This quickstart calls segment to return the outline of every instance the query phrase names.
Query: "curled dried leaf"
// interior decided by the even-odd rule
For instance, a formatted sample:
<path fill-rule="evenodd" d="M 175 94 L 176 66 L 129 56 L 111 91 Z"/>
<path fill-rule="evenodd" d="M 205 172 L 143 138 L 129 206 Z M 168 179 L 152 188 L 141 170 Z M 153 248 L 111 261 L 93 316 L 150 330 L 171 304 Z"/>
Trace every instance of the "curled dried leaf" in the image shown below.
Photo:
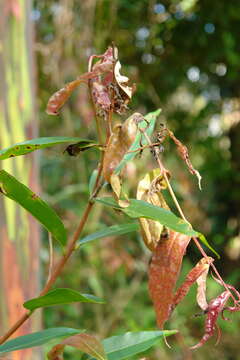
<path fill-rule="evenodd" d="M 106 360 L 106 355 L 103 346 L 100 341 L 96 339 L 97 338 L 92 335 L 90 335 L 85 333 L 81 333 L 68 338 L 62 341 L 62 344 L 74 347 L 91 356 L 99 360 Z"/>
<path fill-rule="evenodd" d="M 169 135 L 177 146 L 178 153 L 185 162 L 191 174 L 195 175 L 197 177 L 198 181 L 199 188 L 201 191 L 201 176 L 199 172 L 194 168 L 190 160 L 188 150 L 186 146 L 179 140 L 175 137 L 172 131 L 168 130 L 168 133 Z"/>
<path fill-rule="evenodd" d="M 181 268 L 182 260 L 191 237 L 172 231 L 171 230 L 169 236 L 165 237 L 162 235 L 153 253 L 153 257 L 149 266 L 149 292 L 153 302 L 157 318 L 157 323 L 159 328 L 162 329 L 165 323 L 169 318 L 171 311 L 174 298 L 174 290 L 179 274 Z"/>
<path fill-rule="evenodd" d="M 55 346 L 48 352 L 47 356 L 48 360 L 64 360 L 63 355 L 63 353 L 65 346 L 61 344 L 59 344 Z"/>
<path fill-rule="evenodd" d="M 160 169 L 158 168 L 146 174 L 144 178 L 139 182 L 137 190 L 137 200 L 143 200 L 156 206 L 163 207 L 161 208 L 169 209 L 162 194 L 162 190 L 167 188 L 167 185 L 161 174 L 160 176 Z M 152 251 L 154 250 L 161 236 L 164 226 L 159 222 L 145 218 L 139 218 L 140 225 L 141 229 L 141 234 L 146 246 Z"/>
<path fill-rule="evenodd" d="M 66 102 L 72 93 L 75 89 L 77 87 L 83 82 L 85 82 L 81 79 L 78 79 L 71 82 L 67 83 L 64 87 L 53 94 L 50 98 L 47 105 L 46 112 L 50 115 L 58 115 L 59 111 Z"/>
<path fill-rule="evenodd" d="M 217 325 L 216 324 L 217 319 L 219 315 L 224 309 L 224 307 L 231 294 L 230 291 L 224 291 L 224 292 L 219 295 L 219 296 L 212 300 L 210 302 L 206 311 L 205 329 L 205 333 L 199 343 L 194 346 L 191 347 L 192 350 L 200 347 L 213 336 Z"/>
<path fill-rule="evenodd" d="M 191 286 L 197 281 L 198 283 L 198 290 L 197 301 L 200 307 L 205 311 L 208 306 L 208 305 L 206 301 L 206 278 L 209 268 L 211 262 L 213 262 L 213 258 L 209 257 L 205 258 L 202 258 L 197 264 L 188 274 L 184 282 L 179 288 L 176 293 L 174 297 L 173 303 L 172 310 L 180 303 L 187 294 Z M 200 281 L 198 280 L 201 279 Z"/>
<path fill-rule="evenodd" d="M 112 135 L 110 137 L 106 147 L 105 152 L 103 164 L 103 171 L 104 177 L 107 182 L 111 182 L 110 181 L 111 176 L 118 165 L 134 141 L 137 133 L 138 127 L 137 123 L 143 120 L 143 116 L 139 113 L 135 113 L 129 117 L 123 124 L 119 124 L 114 127 Z"/>

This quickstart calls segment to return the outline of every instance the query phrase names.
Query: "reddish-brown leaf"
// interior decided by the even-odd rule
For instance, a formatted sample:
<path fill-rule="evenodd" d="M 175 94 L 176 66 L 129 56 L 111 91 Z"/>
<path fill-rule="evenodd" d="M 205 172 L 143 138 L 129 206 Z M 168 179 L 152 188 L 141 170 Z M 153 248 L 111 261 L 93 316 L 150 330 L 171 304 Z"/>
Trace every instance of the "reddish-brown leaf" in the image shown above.
<path fill-rule="evenodd" d="M 106 358 L 105 352 L 103 347 L 99 340 L 98 340 L 93 336 L 88 334 L 82 333 L 81 333 L 68 338 L 62 341 L 62 344 L 67 345 L 74 347 L 91 356 L 99 360 L 105 360 Z"/>
<path fill-rule="evenodd" d="M 55 346 L 48 352 L 47 356 L 49 360 L 64 360 L 63 355 L 64 348 L 65 346 L 61 344 L 59 344 Z"/>
<path fill-rule="evenodd" d="M 210 263 L 214 260 L 210 257 L 206 258 L 202 258 L 197 264 L 188 274 L 184 282 L 179 288 L 176 293 L 174 297 L 173 303 L 172 310 L 180 303 L 187 294 L 192 284 L 195 283 L 202 275 L 202 280 L 199 285 L 201 290 L 199 290 L 199 306 L 203 304 L 204 300 L 205 298 L 206 300 L 205 293 L 206 292 L 205 281 L 206 277 L 204 278 L 205 275 L 207 275 L 209 269 Z M 207 305 L 204 310 L 206 309 L 208 305 Z"/>
<path fill-rule="evenodd" d="M 179 274 L 181 268 L 182 260 L 189 242 L 190 241 L 190 237 L 170 230 L 169 236 L 165 239 L 163 235 L 154 250 L 152 260 L 149 266 L 149 292 L 153 302 L 157 318 L 157 323 L 159 328 L 162 329 L 164 325 L 165 321 L 167 321 L 171 313 L 171 310 L 174 298 L 174 290 Z"/>
<path fill-rule="evenodd" d="M 219 315 L 224 309 L 224 307 L 231 294 L 230 291 L 225 291 L 222 293 L 217 297 L 215 299 L 211 300 L 206 311 L 205 329 L 205 333 L 199 343 L 192 347 L 191 348 L 192 350 L 201 347 L 205 342 L 209 340 L 209 338 L 213 336 L 217 325 L 216 324 L 217 319 Z"/>
<path fill-rule="evenodd" d="M 179 140 L 175 137 L 172 131 L 168 130 L 167 130 L 169 135 L 177 146 L 178 153 L 185 162 L 189 169 L 190 173 L 196 176 L 198 180 L 199 187 L 201 190 L 201 176 L 198 171 L 194 168 L 190 160 L 188 150 L 186 146 Z"/>

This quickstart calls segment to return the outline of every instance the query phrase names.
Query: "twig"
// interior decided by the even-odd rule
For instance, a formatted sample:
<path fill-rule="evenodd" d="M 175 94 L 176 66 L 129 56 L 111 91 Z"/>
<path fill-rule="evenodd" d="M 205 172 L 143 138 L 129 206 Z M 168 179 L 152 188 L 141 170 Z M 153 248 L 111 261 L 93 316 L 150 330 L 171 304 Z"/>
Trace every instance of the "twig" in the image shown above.
<path fill-rule="evenodd" d="M 48 233 L 49 249 L 49 264 L 48 275 L 47 282 L 51 277 L 52 272 L 53 268 L 53 245 L 52 238 L 50 233 Z"/>

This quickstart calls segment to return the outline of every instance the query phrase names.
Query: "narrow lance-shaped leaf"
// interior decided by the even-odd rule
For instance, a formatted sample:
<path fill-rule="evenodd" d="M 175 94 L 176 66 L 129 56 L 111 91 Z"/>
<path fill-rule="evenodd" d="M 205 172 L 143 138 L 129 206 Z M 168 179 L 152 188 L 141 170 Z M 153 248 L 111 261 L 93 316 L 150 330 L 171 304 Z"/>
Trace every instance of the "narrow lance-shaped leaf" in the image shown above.
<path fill-rule="evenodd" d="M 15 338 L 6 342 L 0 346 L 0 355 L 5 353 L 24 349 L 42 345 L 47 343 L 52 340 L 58 339 L 75 335 L 84 331 L 83 330 L 61 327 L 58 328 L 51 328 L 41 331 L 29 334 Z"/>
<path fill-rule="evenodd" d="M 176 293 L 174 297 L 172 308 L 172 310 L 180 303 L 187 294 L 190 288 L 194 283 L 198 281 L 199 286 L 198 287 L 198 293 L 197 297 L 199 306 L 204 310 L 206 310 L 207 306 L 208 306 L 206 302 L 206 278 L 209 268 L 210 265 L 213 260 L 211 257 L 207 257 L 209 258 L 204 258 L 200 260 L 197 264 L 188 274 L 184 282 L 179 288 Z M 203 304 L 206 303 L 206 306 Z M 201 281 L 198 280 L 201 279 Z"/>
<path fill-rule="evenodd" d="M 87 294 L 82 294 L 74 290 L 66 288 L 58 288 L 60 289 L 56 289 L 49 292 L 45 295 L 40 297 L 29 300 L 22 305 L 29 310 L 33 310 L 38 308 L 56 305 L 73 303 L 74 302 L 86 302 L 97 303 L 101 304 L 105 301 L 93 295 Z"/>
<path fill-rule="evenodd" d="M 38 196 L 34 193 L 27 187 L 20 182 L 14 177 L 2 169 L 0 172 L 0 192 L 5 196 L 15 201 L 25 209 L 41 223 L 63 247 L 66 243 L 67 236 L 66 234 L 66 230 L 61 220 L 52 208 Z"/>
<path fill-rule="evenodd" d="M 156 314 L 158 327 L 162 329 L 165 323 L 170 317 L 174 300 L 174 291 L 181 267 L 183 257 L 191 237 L 171 231 L 168 237 L 162 236 L 155 249 L 149 267 L 149 292 L 153 302 Z"/>
<path fill-rule="evenodd" d="M 5 149 L 0 150 L 0 160 L 2 160 L 17 156 L 24 155 L 37 150 L 45 148 L 54 146 L 60 144 L 75 142 L 82 144 L 82 148 L 86 147 L 87 146 L 92 146 L 94 143 L 94 141 L 86 139 L 84 139 L 76 137 L 44 137 L 40 138 L 37 138 L 17 143 Z"/>
<path fill-rule="evenodd" d="M 133 356 L 147 350 L 153 346 L 158 341 L 164 337 L 172 335 L 177 333 L 177 330 L 169 330 L 164 331 L 152 331 L 132 332 L 128 332 L 122 335 L 114 336 L 103 340 L 102 343 L 106 352 L 108 360 L 114 360 L 129 359 Z"/>
<path fill-rule="evenodd" d="M 109 197 L 99 198 L 95 199 L 95 201 L 99 202 L 122 211 L 127 215 L 133 218 L 147 218 L 152 219 L 159 222 L 168 228 L 180 233 L 193 237 L 198 237 L 215 255 L 219 258 L 218 254 L 210 245 L 207 241 L 204 235 L 192 229 L 191 225 L 178 217 L 173 213 L 169 210 L 150 204 L 143 200 L 129 199 L 129 206 L 124 208 L 119 206 L 113 199 Z"/>
<path fill-rule="evenodd" d="M 79 240 L 77 244 L 79 246 L 89 242 L 95 240 L 106 237 L 119 235 L 123 235 L 131 232 L 138 231 L 139 227 L 138 224 L 132 223 L 127 224 L 115 225 L 108 227 L 107 227 L 94 233 L 87 236 Z"/>

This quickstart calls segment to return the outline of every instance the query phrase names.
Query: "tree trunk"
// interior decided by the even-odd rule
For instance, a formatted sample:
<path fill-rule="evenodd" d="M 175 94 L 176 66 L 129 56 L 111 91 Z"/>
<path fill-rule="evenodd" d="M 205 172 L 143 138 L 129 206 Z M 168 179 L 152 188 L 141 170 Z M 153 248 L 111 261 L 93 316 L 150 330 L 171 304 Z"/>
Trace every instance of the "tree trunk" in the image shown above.
<path fill-rule="evenodd" d="M 36 137 L 37 131 L 37 124 L 35 114 L 34 96 L 33 55 L 32 39 L 33 35 L 32 26 L 30 18 L 31 0 L 0 0 L 0 125 L 0 148 L 5 148 L 15 143 L 30 138 Z M 39 233 L 37 223 L 19 206 L 11 200 L 0 197 L 0 208 L 1 212 L 0 223 L 0 334 L 4 333 L 9 327 L 15 323 L 24 311 L 22 304 L 25 300 L 35 296 L 38 292 L 39 277 Z M 35 153 L 29 155 L 12 158 L 2 161 L 2 167 L 34 191 L 38 192 L 38 172 Z M 14 337 L 28 333 L 38 329 L 40 324 L 39 315 L 33 317 L 28 321 L 15 333 Z M 38 359 L 38 355 L 28 348 L 27 350 L 15 352 L 10 357 L 14 360 L 23 360 Z"/>

